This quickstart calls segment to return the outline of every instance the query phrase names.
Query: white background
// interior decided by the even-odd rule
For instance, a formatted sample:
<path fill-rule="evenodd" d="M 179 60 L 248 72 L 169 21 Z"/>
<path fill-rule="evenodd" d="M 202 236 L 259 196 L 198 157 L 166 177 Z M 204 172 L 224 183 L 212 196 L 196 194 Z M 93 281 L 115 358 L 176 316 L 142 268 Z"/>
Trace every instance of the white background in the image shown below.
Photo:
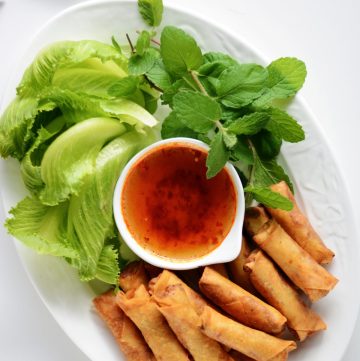
<path fill-rule="evenodd" d="M 360 105 L 360 2 L 355 0 L 304 0 L 300 1 L 278 0 L 164 0 L 165 3 L 181 3 L 197 12 L 200 12 L 237 33 L 271 59 L 283 56 L 296 56 L 307 62 L 308 76 L 302 93 L 319 120 L 321 126 L 333 149 L 342 172 L 345 177 L 352 200 L 357 224 L 360 217 L 360 210 L 356 207 L 360 202 Z M 38 297 L 24 271 L 11 240 L 0 226 L 0 361 L 84 361 L 88 360 L 67 337 L 52 318 Z M 0 4 L 0 97 L 14 66 L 23 52 L 34 32 L 53 15 L 67 7 L 80 1 L 74 0 L 6 0 L 4 4 Z M 360 361 L 360 320 L 343 361 Z M 4 221 L 3 211 L 0 206 L 0 225 Z M 360 242 L 358 238 L 351 242 Z"/>

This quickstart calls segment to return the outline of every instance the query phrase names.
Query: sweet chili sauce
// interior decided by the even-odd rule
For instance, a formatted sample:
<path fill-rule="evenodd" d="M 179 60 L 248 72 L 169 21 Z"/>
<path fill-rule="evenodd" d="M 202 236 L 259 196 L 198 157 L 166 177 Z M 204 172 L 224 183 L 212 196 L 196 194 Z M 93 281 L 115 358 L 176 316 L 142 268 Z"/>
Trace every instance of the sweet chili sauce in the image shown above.
<path fill-rule="evenodd" d="M 180 143 L 171 143 L 155 149 L 146 154 L 134 164 L 125 181 L 121 201 L 121 207 L 126 225 L 133 237 L 143 248 L 160 256 L 179 260 L 197 258 L 207 254 L 220 245 L 230 230 L 234 220 L 236 211 L 236 196 L 235 189 L 227 170 L 223 169 L 219 174 L 210 180 L 206 180 L 206 152 L 194 146 Z"/>

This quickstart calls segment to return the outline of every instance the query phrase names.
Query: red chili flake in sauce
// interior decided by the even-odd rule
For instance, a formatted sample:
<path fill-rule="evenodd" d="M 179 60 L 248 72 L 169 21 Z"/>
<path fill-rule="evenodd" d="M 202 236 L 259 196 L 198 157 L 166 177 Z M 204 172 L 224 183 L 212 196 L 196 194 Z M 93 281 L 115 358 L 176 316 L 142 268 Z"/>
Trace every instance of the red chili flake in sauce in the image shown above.
<path fill-rule="evenodd" d="M 130 232 L 135 239 L 141 246 L 149 251 L 161 256 L 176 259 L 189 259 L 203 256 L 219 246 L 230 230 L 235 217 L 236 207 L 236 196 L 234 186 L 228 173 L 224 168 L 216 177 L 206 180 L 206 153 L 194 146 L 185 145 L 180 143 L 172 143 L 156 149 L 145 155 L 133 166 L 126 178 L 122 194 L 121 205 L 125 221 Z"/>

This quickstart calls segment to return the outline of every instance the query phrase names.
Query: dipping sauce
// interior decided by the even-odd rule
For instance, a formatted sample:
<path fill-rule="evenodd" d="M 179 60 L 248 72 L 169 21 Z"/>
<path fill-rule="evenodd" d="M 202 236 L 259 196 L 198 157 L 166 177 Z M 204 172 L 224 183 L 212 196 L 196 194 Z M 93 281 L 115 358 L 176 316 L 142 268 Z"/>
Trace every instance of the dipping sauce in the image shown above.
<path fill-rule="evenodd" d="M 130 170 L 125 180 L 121 198 L 121 207 L 126 225 L 135 240 L 146 250 L 160 256 L 180 260 L 186 260 L 200 257 L 206 255 L 220 245 L 232 227 L 236 211 L 236 195 L 234 186 L 228 173 L 224 168 L 216 177 L 206 180 L 206 161 L 207 153 L 194 145 L 179 143 L 171 143 L 152 150 L 137 161 Z"/>

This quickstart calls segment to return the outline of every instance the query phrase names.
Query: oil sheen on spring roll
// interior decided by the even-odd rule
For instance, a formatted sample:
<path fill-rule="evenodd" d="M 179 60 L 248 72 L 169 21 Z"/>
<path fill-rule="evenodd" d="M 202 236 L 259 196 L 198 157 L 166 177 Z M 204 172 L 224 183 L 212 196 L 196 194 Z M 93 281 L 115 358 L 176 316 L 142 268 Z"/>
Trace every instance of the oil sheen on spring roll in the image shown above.
<path fill-rule="evenodd" d="M 291 191 L 286 182 L 283 181 L 270 187 L 272 190 L 279 193 L 290 200 L 293 204 L 293 209 L 290 211 L 286 211 L 279 209 L 267 208 L 270 213 L 290 236 L 320 264 L 327 264 L 331 262 L 335 254 L 330 249 L 326 247 L 322 240 L 313 228 L 308 219 L 302 212 L 298 206 L 296 201 Z"/>
<path fill-rule="evenodd" d="M 148 277 L 145 270 L 144 262 L 140 261 L 135 261 L 126 266 L 124 270 L 120 273 L 119 280 L 119 284 L 123 291 L 127 292 L 127 291 L 138 288 L 141 285 L 147 286 L 148 282 Z"/>
<path fill-rule="evenodd" d="M 282 314 L 273 307 L 267 304 L 255 296 L 251 294 L 242 288 L 206 266 L 199 283 L 201 291 L 211 300 L 221 308 L 243 324 L 248 326 L 268 333 L 277 334 L 281 332 L 285 327 L 286 319 Z"/>
<path fill-rule="evenodd" d="M 327 295 L 335 286 L 338 280 L 319 264 L 301 247 L 291 238 L 275 220 L 271 220 L 265 224 L 253 238 L 258 245 L 272 258 L 290 279 L 298 287 L 308 296 L 310 300 L 314 302 Z"/>
<path fill-rule="evenodd" d="M 140 285 L 136 290 L 132 290 L 126 293 L 118 292 L 116 299 L 118 305 L 134 323 L 138 327 L 147 343 L 155 356 L 157 361 L 166 361 L 170 360 L 179 361 L 189 361 L 187 353 L 179 342 L 155 304 L 150 298 L 150 296 L 144 286 Z"/>
<path fill-rule="evenodd" d="M 157 292 L 166 288 L 167 286 L 180 284 L 182 285 L 191 305 L 194 309 L 197 314 L 201 314 L 205 305 L 209 304 L 201 296 L 188 286 L 179 278 L 173 273 L 169 271 L 164 270 L 159 276 L 151 280 L 149 284 L 149 290 L 150 294 L 156 296 Z"/>
<path fill-rule="evenodd" d="M 154 298 L 158 305 L 160 311 L 166 319 L 169 325 L 181 343 L 189 352 L 195 361 L 234 361 L 217 341 L 211 339 L 202 333 L 200 329 L 201 323 L 200 318 L 192 307 L 190 303 L 183 287 L 181 284 L 177 284 L 168 286 L 164 289 L 159 290 Z"/>
<path fill-rule="evenodd" d="M 254 236 L 266 222 L 268 222 L 270 218 L 269 217 L 266 212 L 264 208 L 259 206 L 257 207 L 251 207 L 247 208 L 245 212 L 244 223 L 244 227 L 249 236 Z"/>
<path fill-rule="evenodd" d="M 201 317 L 203 332 L 209 337 L 214 339 L 230 348 L 235 350 L 257 361 L 278 361 L 280 359 L 286 360 L 288 353 L 296 348 L 296 343 L 293 341 L 283 340 L 263 332 L 245 326 L 221 314 L 209 307 L 205 307 Z"/>
<path fill-rule="evenodd" d="M 97 312 L 110 329 L 123 353 L 128 361 L 156 361 L 151 351 L 145 341 L 141 333 L 134 324 L 116 304 L 116 297 L 113 290 L 111 290 L 93 299 L 93 302 Z"/>
<path fill-rule="evenodd" d="M 256 291 L 251 283 L 248 273 L 244 271 L 244 266 L 250 253 L 251 253 L 251 249 L 245 237 L 242 237 L 242 244 L 240 253 L 236 259 L 229 263 L 228 262 L 228 267 L 230 271 L 231 279 L 232 281 L 252 294 L 256 293 Z"/>
<path fill-rule="evenodd" d="M 258 250 L 253 252 L 249 258 L 245 266 L 250 275 L 251 281 L 257 290 L 269 303 L 283 314 L 287 319 L 287 325 L 296 335 L 299 340 L 304 341 L 310 335 L 316 332 L 326 329 L 326 325 L 319 316 L 308 307 L 301 299 L 297 292 L 285 279 L 279 272 L 273 263 L 262 251 Z"/>

